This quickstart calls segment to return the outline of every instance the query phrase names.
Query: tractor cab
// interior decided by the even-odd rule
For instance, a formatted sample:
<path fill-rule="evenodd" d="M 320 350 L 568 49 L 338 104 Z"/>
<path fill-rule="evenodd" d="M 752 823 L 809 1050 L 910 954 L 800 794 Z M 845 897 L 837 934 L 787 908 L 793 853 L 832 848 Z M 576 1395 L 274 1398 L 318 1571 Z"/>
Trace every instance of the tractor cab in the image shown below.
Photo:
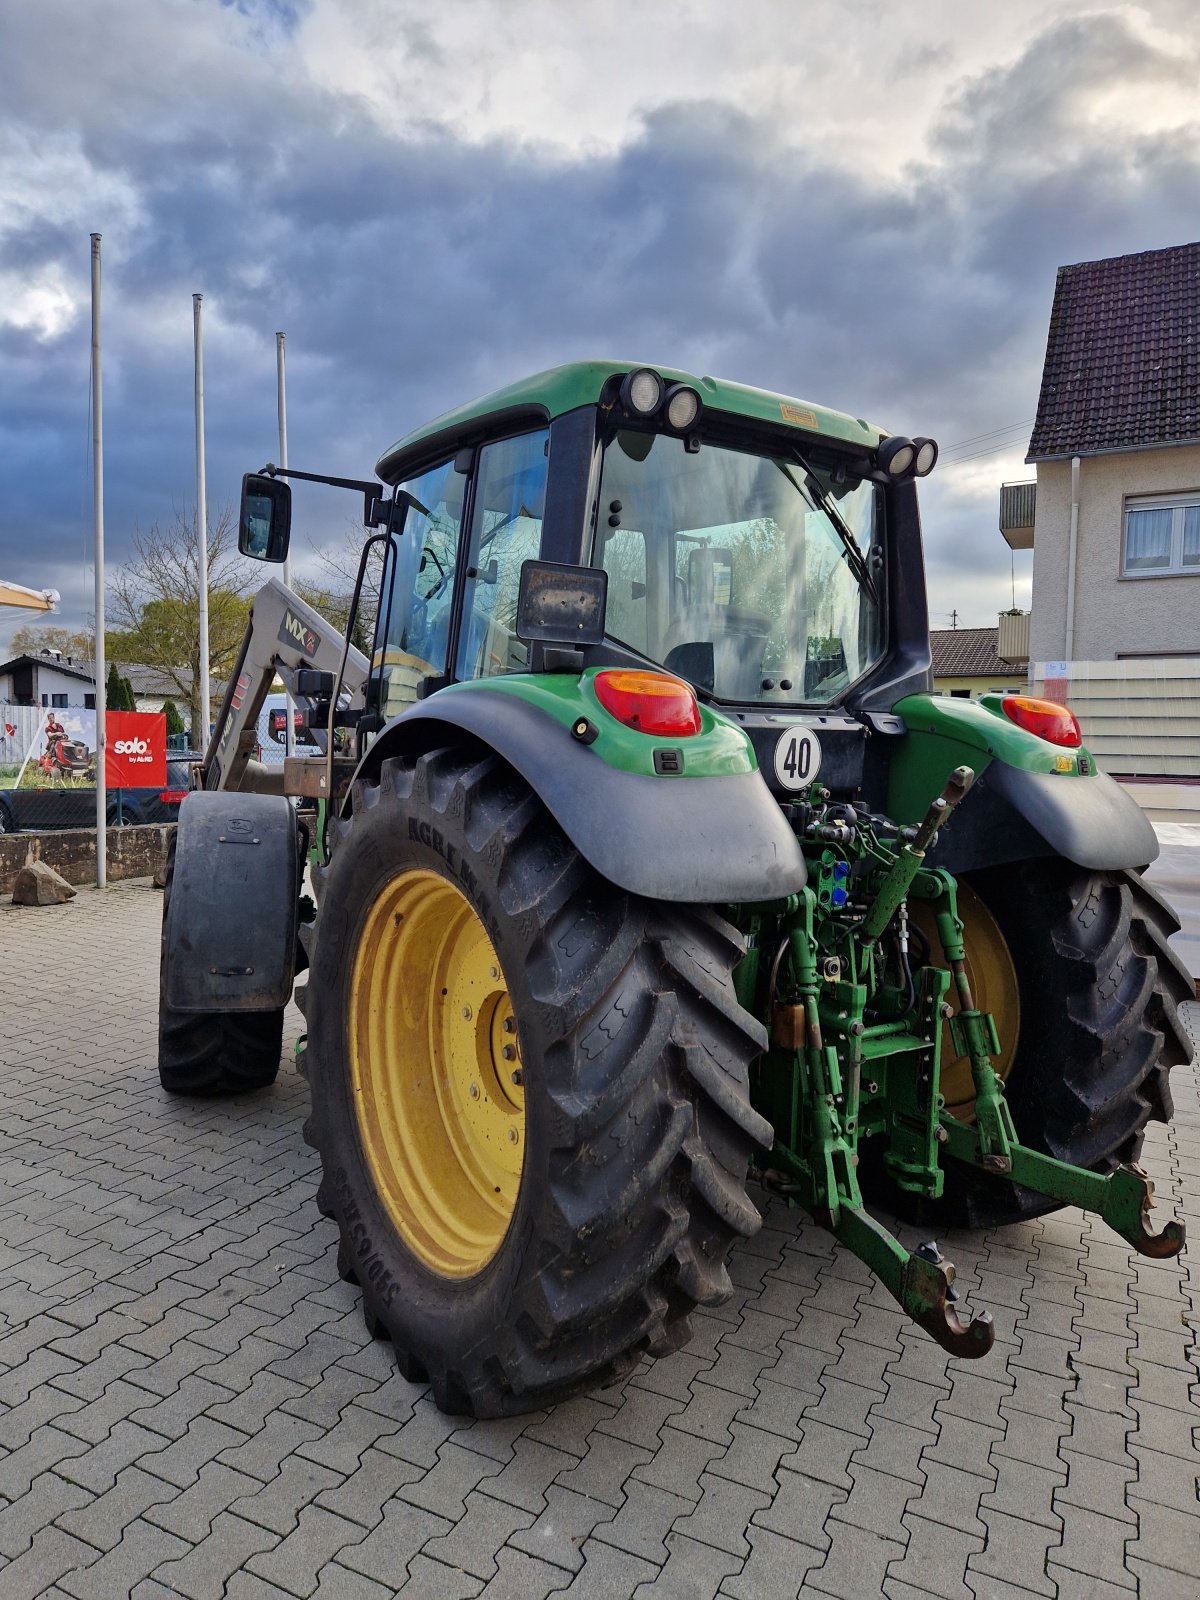
<path fill-rule="evenodd" d="M 863 783 L 864 722 L 845 712 L 887 711 L 902 694 L 929 690 L 931 677 L 914 477 L 929 472 L 937 456 L 934 442 L 890 437 L 864 422 L 782 397 L 672 371 L 583 363 L 546 373 L 442 419 L 392 447 L 376 470 L 398 490 L 384 552 L 382 594 L 366 700 L 383 724 L 445 685 L 542 670 L 559 658 L 536 649 L 517 626 L 523 568 L 535 560 L 600 570 L 608 583 L 603 639 L 583 649 L 581 664 L 656 668 L 686 682 L 703 702 L 740 718 L 767 772 L 781 719 L 824 713 L 834 764 L 848 793 Z"/>

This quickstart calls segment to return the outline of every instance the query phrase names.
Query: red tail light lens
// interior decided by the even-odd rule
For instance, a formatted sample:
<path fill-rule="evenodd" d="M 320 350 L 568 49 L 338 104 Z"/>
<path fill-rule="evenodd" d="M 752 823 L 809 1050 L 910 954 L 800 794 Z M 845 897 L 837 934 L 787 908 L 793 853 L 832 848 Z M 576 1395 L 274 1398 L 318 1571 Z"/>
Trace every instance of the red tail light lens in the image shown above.
<path fill-rule="evenodd" d="M 598 673 L 593 681 L 598 700 L 614 718 L 637 731 L 652 735 L 686 737 L 698 734 L 701 729 L 699 707 L 693 690 L 686 682 L 664 674 L 634 670 L 609 670 Z"/>
<path fill-rule="evenodd" d="M 1074 715 L 1067 707 L 1048 700 L 1027 696 L 1008 696 L 1002 700 L 1002 710 L 1014 723 L 1048 742 L 1063 747 L 1076 748 L 1082 744 L 1081 730 Z"/>

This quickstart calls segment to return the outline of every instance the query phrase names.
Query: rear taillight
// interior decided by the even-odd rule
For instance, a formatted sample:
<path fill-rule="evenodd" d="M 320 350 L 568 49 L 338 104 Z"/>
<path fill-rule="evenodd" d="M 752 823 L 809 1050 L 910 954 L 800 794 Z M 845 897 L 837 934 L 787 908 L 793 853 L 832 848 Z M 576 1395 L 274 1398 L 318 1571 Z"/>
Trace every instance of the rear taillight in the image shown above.
<path fill-rule="evenodd" d="M 1083 742 L 1078 720 L 1068 708 L 1049 700 L 1027 696 L 1006 696 L 1001 703 L 1006 716 L 1017 725 L 1052 744 L 1072 748 L 1079 747 Z"/>
<path fill-rule="evenodd" d="M 681 680 L 664 674 L 635 670 L 607 670 L 598 673 L 593 681 L 597 697 L 606 710 L 620 722 L 640 732 L 653 735 L 679 737 L 694 736 L 702 730 L 699 708 L 692 686 Z"/>

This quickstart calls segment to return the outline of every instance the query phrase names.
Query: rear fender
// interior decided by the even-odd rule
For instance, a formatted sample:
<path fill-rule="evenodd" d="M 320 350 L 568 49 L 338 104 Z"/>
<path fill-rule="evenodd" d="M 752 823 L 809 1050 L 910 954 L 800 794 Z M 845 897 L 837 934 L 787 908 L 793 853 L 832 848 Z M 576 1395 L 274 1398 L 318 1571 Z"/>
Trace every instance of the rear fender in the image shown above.
<path fill-rule="evenodd" d="M 570 731 L 582 715 L 596 728 L 607 718 L 587 691 L 587 680 L 510 678 L 449 687 L 403 713 L 383 730 L 361 762 L 358 776 L 376 778 L 384 759 L 418 754 L 465 734 L 489 747 L 522 776 L 589 864 L 616 887 L 657 900 L 705 904 L 772 900 L 796 891 L 805 883 L 805 862 L 796 838 L 758 770 L 750 743 L 731 723 L 703 712 L 712 740 L 708 753 L 699 748 L 707 732 L 685 741 L 639 734 L 623 729 L 613 742 L 645 753 L 642 771 L 614 765 L 602 755 L 603 737 L 584 743 Z M 651 759 L 655 746 L 684 747 L 684 761 L 703 766 L 706 752 L 719 770 L 703 775 L 658 775 Z"/>
<path fill-rule="evenodd" d="M 1154 830 L 1136 802 L 1109 776 L 1099 772 L 1087 749 L 1069 750 L 1050 744 L 976 702 L 923 695 L 903 699 L 895 708 L 907 731 L 896 739 L 889 769 L 889 811 L 899 822 L 916 822 L 953 767 L 966 763 L 977 773 L 977 781 L 929 856 L 931 863 L 964 872 L 1040 855 L 1057 855 L 1092 870 L 1141 869 L 1156 858 L 1160 850 Z"/>
<path fill-rule="evenodd" d="M 963 803 L 953 825 L 944 836 L 944 845 L 930 859 L 957 872 L 1041 854 L 1055 854 L 1091 870 L 1143 869 L 1158 856 L 1160 847 L 1154 829 L 1136 802 L 1110 776 L 1101 773 L 1068 781 L 1051 774 L 1031 772 L 994 760 Z"/>
<path fill-rule="evenodd" d="M 180 804 L 169 905 L 164 930 L 164 998 L 168 1007 L 181 1012 L 274 1010 L 288 1003 L 294 975 L 300 862 L 297 820 L 290 801 L 282 797 L 202 790 L 190 792 Z"/>

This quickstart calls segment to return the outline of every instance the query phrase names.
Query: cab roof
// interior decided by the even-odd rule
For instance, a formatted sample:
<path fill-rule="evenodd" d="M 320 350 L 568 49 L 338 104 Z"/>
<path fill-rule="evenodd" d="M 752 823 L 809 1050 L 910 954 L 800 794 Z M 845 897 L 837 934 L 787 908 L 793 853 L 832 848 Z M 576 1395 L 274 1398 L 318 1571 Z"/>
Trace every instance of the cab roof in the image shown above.
<path fill-rule="evenodd" d="M 597 403 L 608 379 L 649 363 L 602 361 L 580 361 L 547 369 L 445 413 L 399 440 L 379 457 L 375 472 L 384 482 L 397 483 L 442 452 L 472 442 L 486 428 L 499 424 L 536 426 L 582 406 Z M 698 390 L 706 409 L 795 429 L 800 432 L 873 451 L 887 433 L 870 423 L 807 401 L 711 377 L 697 377 L 681 370 L 656 365 L 653 369 L 669 383 L 686 383 Z"/>

